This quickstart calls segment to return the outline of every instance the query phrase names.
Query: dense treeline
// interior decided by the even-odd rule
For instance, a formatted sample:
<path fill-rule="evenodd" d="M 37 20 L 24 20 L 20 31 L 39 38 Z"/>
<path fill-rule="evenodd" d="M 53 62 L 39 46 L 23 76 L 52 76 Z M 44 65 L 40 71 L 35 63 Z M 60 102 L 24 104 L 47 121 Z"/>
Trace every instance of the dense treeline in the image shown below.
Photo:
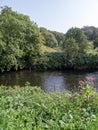
<path fill-rule="evenodd" d="M 81 29 L 79 28 L 72 28 L 68 30 L 66 34 L 54 31 L 48 30 L 45 28 L 41 27 L 39 28 L 36 23 L 30 20 L 31 19 L 27 16 L 22 14 L 20 14 L 14 11 L 10 8 L 6 6 L 2 8 L 1 7 L 0 18 L 0 70 L 1 72 L 6 71 L 24 69 L 58 69 L 73 68 L 77 69 L 92 68 L 97 68 L 98 60 L 98 54 L 97 50 L 98 44 L 98 28 L 91 26 L 86 26 Z M 52 48 L 57 50 L 53 52 L 46 52 L 41 49 L 45 46 Z"/>
<path fill-rule="evenodd" d="M 83 30 L 85 35 L 86 35 L 88 40 L 90 40 L 94 41 L 96 38 L 97 36 L 98 38 L 98 28 L 97 28 L 93 26 L 85 26 L 81 29 Z"/>
<path fill-rule="evenodd" d="M 41 69 L 49 67 L 47 66 L 48 62 L 50 62 L 50 61 L 47 55 L 42 53 L 41 47 L 43 44 L 50 47 L 56 47 L 62 42 L 62 38 L 60 37 L 59 39 L 58 32 L 56 36 L 56 32 L 55 31 L 55 35 L 46 29 L 42 28 L 37 28 L 39 27 L 35 24 L 37 23 L 32 22 L 29 17 L 19 13 L 12 11 L 12 9 L 6 6 L 7 7 L 5 7 L 1 9 L 0 18 L 0 71 L 8 71 L 13 69 L 16 70 L 25 68 L 30 69 L 40 68 Z M 52 53 L 51 56 L 52 58 Z M 55 56 L 57 55 L 56 53 Z M 50 66 L 49 68 L 51 68 Z M 63 37 L 63 34 L 62 35 Z M 57 37 L 57 40 L 56 38 Z"/>
<path fill-rule="evenodd" d="M 88 40 L 93 41 L 95 49 L 97 46 L 98 48 L 98 28 L 97 28 L 93 26 L 85 26 L 81 29 L 83 30 L 85 35 L 86 35 Z"/>

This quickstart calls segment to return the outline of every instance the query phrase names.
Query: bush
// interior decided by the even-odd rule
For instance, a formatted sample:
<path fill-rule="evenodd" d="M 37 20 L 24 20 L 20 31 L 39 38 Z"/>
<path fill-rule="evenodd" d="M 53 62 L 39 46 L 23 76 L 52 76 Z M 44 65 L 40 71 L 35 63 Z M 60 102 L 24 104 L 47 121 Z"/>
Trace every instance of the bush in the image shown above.
<path fill-rule="evenodd" d="M 35 69 L 44 70 L 50 69 L 51 70 L 64 69 L 64 61 L 65 63 L 64 58 L 64 54 L 60 52 L 53 52 L 49 53 L 45 53 L 41 55 L 39 55 L 41 56 L 36 59 L 36 62 L 34 66 L 31 66 Z"/>
<path fill-rule="evenodd" d="M 54 69 L 52 70 L 57 69 L 63 69 L 64 68 L 64 64 L 65 60 L 64 53 L 58 52 L 54 52 L 52 53 L 48 53 L 47 56 L 49 59 L 47 65 L 48 70 L 49 69 Z"/>
<path fill-rule="evenodd" d="M 68 62 L 67 65 L 67 67 L 77 69 L 96 69 L 98 66 L 97 67 L 98 63 L 98 55 L 97 54 L 95 55 L 89 54 L 85 54 L 79 53 L 72 62 Z"/>

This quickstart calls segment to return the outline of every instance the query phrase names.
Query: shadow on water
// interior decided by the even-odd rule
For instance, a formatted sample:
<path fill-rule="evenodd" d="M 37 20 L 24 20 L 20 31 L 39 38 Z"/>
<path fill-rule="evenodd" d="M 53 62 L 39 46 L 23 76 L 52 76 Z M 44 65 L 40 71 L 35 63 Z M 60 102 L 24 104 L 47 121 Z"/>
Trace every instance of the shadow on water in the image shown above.
<path fill-rule="evenodd" d="M 33 86 L 41 86 L 42 89 L 46 92 L 53 92 L 55 91 L 60 92 L 66 89 L 69 90 L 73 91 L 77 91 L 78 81 L 80 80 L 84 80 L 86 76 L 93 76 L 95 79 L 95 83 L 97 87 L 98 85 L 98 71 L 88 71 L 90 72 L 84 71 L 50 71 L 40 72 L 30 71 L 32 72 L 25 70 L 24 71 L 14 72 L 9 72 L 0 74 L 0 84 L 11 86 L 19 85 L 20 86 L 24 86 L 26 82 L 26 81 L 31 82 L 29 83 Z"/>

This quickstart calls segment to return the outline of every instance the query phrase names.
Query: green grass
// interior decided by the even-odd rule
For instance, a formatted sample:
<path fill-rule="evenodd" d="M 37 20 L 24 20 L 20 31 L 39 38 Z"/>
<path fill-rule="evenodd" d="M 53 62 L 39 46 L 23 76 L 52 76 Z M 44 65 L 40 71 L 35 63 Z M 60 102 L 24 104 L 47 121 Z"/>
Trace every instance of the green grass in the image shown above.
<path fill-rule="evenodd" d="M 63 51 L 59 48 L 53 48 L 43 45 L 41 46 L 42 52 L 52 53 L 50 52 L 61 52 Z"/>
<path fill-rule="evenodd" d="M 71 94 L 68 92 L 56 93 L 56 92 L 51 94 L 45 93 L 39 88 L 35 87 L 27 86 L 23 87 L 18 87 L 12 88 L 4 86 L 0 86 L 0 130 L 98 130 L 98 96 L 96 92 L 90 91 L 90 95 L 85 94 L 85 93 L 82 95 L 78 93 Z M 87 100 L 89 96 L 91 96 L 91 100 Z"/>

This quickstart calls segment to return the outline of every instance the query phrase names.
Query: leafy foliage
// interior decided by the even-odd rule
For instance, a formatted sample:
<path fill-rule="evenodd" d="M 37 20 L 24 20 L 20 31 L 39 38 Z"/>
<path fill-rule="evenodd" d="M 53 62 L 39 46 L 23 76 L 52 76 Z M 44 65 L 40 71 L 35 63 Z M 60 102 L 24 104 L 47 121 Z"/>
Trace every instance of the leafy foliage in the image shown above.
<path fill-rule="evenodd" d="M 49 60 L 48 60 L 47 64 L 47 68 L 50 69 L 54 70 L 59 69 L 64 69 L 65 67 L 64 63 L 65 61 L 65 57 L 64 53 L 60 52 L 56 52 L 54 53 L 48 53 L 46 54 Z"/>
<path fill-rule="evenodd" d="M 66 62 L 67 63 L 66 66 L 70 66 L 68 65 L 73 66 L 74 60 L 78 53 L 79 49 L 78 45 L 74 39 L 72 38 L 67 38 L 64 45 L 65 50 L 64 48 L 65 52 Z"/>
<path fill-rule="evenodd" d="M 44 38 L 45 44 L 46 46 L 54 48 L 53 47 L 59 46 L 58 45 L 58 43 L 54 35 L 52 34 L 54 33 L 52 33 L 45 28 L 42 28 L 41 26 L 40 30 Z"/>
<path fill-rule="evenodd" d="M 12 69 L 18 70 L 16 69 L 21 68 L 27 67 L 27 63 L 30 68 L 33 63 L 31 64 L 33 57 L 35 57 L 36 59 L 37 54 L 38 56 L 40 52 L 41 40 L 41 35 L 39 30 L 36 24 L 35 23 L 30 21 L 29 17 L 22 14 L 18 14 L 17 12 L 12 11 L 12 9 L 8 7 L 4 7 L 1 11 L 0 16 L 0 52 L 0 59 L 1 57 L 0 64 L 0 70 L 2 71 L 6 70 L 8 71 Z"/>
<path fill-rule="evenodd" d="M 66 34 L 65 33 L 65 37 L 64 46 L 66 44 L 66 40 L 70 38 L 74 39 L 79 48 L 78 52 L 81 53 L 85 53 L 85 49 L 86 50 L 88 46 L 87 42 L 88 42 L 86 37 L 81 29 L 77 28 L 71 28 L 71 30 L 70 28 Z"/>
<path fill-rule="evenodd" d="M 45 53 L 40 55 L 36 61 L 37 61 L 34 67 L 36 67 L 33 69 L 44 70 L 48 70 L 46 69 L 51 70 L 58 70 L 66 68 L 65 67 L 64 63 L 65 61 L 65 57 L 64 53 L 60 52 L 53 52 L 49 53 Z"/>
<path fill-rule="evenodd" d="M 63 46 L 63 43 L 65 38 L 64 34 L 56 31 L 49 31 L 53 34 L 54 34 L 55 37 L 58 42 L 58 46 L 61 47 Z"/>
<path fill-rule="evenodd" d="M 66 67 L 70 68 L 79 69 L 95 68 L 97 67 L 98 62 L 97 58 L 98 54 L 96 53 L 96 49 L 95 51 L 93 45 L 90 41 L 89 43 L 88 41 L 82 30 L 78 28 L 72 28 L 70 29 L 69 29 L 67 33 L 65 35 L 65 40 L 63 44 L 65 53 L 65 61 Z"/>
<path fill-rule="evenodd" d="M 98 36 L 97 36 L 94 41 L 94 46 L 95 48 L 98 47 Z"/>
<path fill-rule="evenodd" d="M 27 82 L 25 86 L 20 88 L 16 86 L 15 88 L 5 87 L 7 86 L 1 86 L 0 89 L 0 128 L 3 129 L 14 130 L 12 129 L 19 130 L 27 130 L 25 129 L 34 130 L 69 130 L 76 130 L 80 129 L 91 130 L 97 130 L 98 126 L 98 97 L 97 93 L 93 91 L 90 87 L 86 86 L 84 90 L 77 93 L 72 94 L 68 92 L 56 93 L 48 94 L 43 92 L 43 91 L 36 87 L 31 87 Z"/>
<path fill-rule="evenodd" d="M 74 69 L 81 68 L 92 68 L 92 64 L 93 64 L 93 68 L 97 68 L 98 64 L 98 50 L 97 46 L 98 42 L 98 29 L 94 27 L 89 27 L 87 26 L 81 29 L 79 28 L 72 28 L 68 30 L 68 31 L 65 35 L 62 33 L 54 31 L 47 30 L 47 29 L 42 27 L 38 28 L 37 24 L 30 20 L 31 19 L 27 16 L 22 14 L 20 14 L 14 11 L 10 8 L 6 6 L 2 8 L 1 7 L 0 18 L 0 72 L 13 70 L 26 69 L 55 69 L 76 68 Z"/>
<path fill-rule="evenodd" d="M 88 40 L 94 41 L 95 39 L 98 35 L 98 28 L 97 28 L 93 26 L 85 26 L 81 29 L 83 30 L 85 35 L 87 36 Z"/>

